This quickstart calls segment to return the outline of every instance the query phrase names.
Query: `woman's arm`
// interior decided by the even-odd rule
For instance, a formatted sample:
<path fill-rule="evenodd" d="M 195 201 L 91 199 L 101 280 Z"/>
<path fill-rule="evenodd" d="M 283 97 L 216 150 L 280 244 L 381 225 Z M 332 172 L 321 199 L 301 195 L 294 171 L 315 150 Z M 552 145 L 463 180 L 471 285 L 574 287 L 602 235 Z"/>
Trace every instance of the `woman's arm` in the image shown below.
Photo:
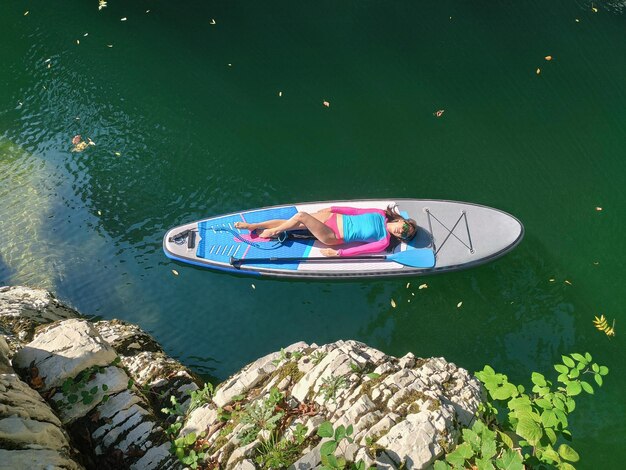
<path fill-rule="evenodd" d="M 369 213 L 378 213 L 384 216 L 386 211 L 380 209 L 368 208 L 363 209 L 361 208 L 357 208 L 341 206 L 332 206 L 330 209 L 331 212 L 344 215 L 359 215 Z"/>
<path fill-rule="evenodd" d="M 350 248 L 337 250 L 337 256 L 344 257 L 354 256 L 358 255 L 365 254 L 379 253 L 383 251 L 388 247 L 390 240 L 390 236 L 389 234 L 383 239 Z"/>

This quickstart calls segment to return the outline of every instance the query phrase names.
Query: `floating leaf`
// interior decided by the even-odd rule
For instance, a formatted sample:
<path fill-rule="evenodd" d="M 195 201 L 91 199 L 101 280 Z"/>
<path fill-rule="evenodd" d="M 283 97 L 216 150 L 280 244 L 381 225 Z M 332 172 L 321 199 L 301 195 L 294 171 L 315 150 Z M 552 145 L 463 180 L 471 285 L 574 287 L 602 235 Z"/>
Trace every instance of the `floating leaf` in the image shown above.
<path fill-rule="evenodd" d="M 437 117 L 437 118 L 441 117 L 444 113 L 445 111 L 444 109 L 440 109 L 433 113 L 433 115 Z"/>
<path fill-rule="evenodd" d="M 172 273 L 176 276 L 180 275 L 179 274 L 176 270 L 172 269 Z"/>
<path fill-rule="evenodd" d="M 541 69 L 539 68 L 536 69 L 536 73 L 538 76 L 541 72 Z"/>
<path fill-rule="evenodd" d="M 251 284 L 251 286 L 253 290 L 257 288 L 256 287 L 254 284 Z"/>
<path fill-rule="evenodd" d="M 328 101 L 324 100 L 323 103 L 324 106 L 326 107 L 330 107 L 330 103 Z"/>
<path fill-rule="evenodd" d="M 107 47 L 111 48 L 114 46 L 111 44 L 107 44 Z"/>
<path fill-rule="evenodd" d="M 407 290 L 410 286 L 410 282 L 409 281 L 406 285 Z"/>
<path fill-rule="evenodd" d="M 29 13 L 29 11 L 25 11 L 24 16 L 27 16 Z"/>
<path fill-rule="evenodd" d="M 602 315 L 598 319 L 597 315 L 593 321 L 595 326 L 599 331 L 603 331 L 608 337 L 615 336 L 615 332 L 614 328 L 615 324 L 615 320 L 613 321 L 613 325 L 609 327 L 607 320 L 604 315 Z"/>
<path fill-rule="evenodd" d="M 565 280 L 564 283 L 569 285 L 573 285 L 572 284 L 569 280 Z"/>
<path fill-rule="evenodd" d="M 80 43 L 80 42 L 77 38 L 76 43 L 78 46 Z"/>
<path fill-rule="evenodd" d="M 545 56 L 544 59 L 547 61 L 551 61 L 553 59 L 552 56 L 548 55 L 549 56 Z"/>
<path fill-rule="evenodd" d="M 422 284 L 417 288 L 421 290 L 421 289 L 425 289 L 429 287 L 428 286 L 427 284 Z"/>
<path fill-rule="evenodd" d="M 596 207 L 595 210 L 597 211 L 601 211 L 604 209 L 601 207 Z"/>
<path fill-rule="evenodd" d="M 216 23 L 215 19 L 211 19 L 210 23 L 211 25 L 215 25 Z"/>
<path fill-rule="evenodd" d="M 99 0 L 98 5 L 98 10 L 102 10 L 102 9 L 107 7 L 107 2 L 104 0 Z"/>
<path fill-rule="evenodd" d="M 127 21 L 127 19 L 128 18 L 124 17 L 119 20 L 121 21 Z"/>
<path fill-rule="evenodd" d="M 594 6 L 592 6 L 592 11 L 595 13 L 599 12 L 598 11 L 598 9 Z"/>
<path fill-rule="evenodd" d="M 282 97 L 282 91 L 279 91 L 278 96 L 281 97 Z"/>
<path fill-rule="evenodd" d="M 462 301 L 457 304 L 457 308 L 460 308 L 462 306 L 463 302 Z"/>
<path fill-rule="evenodd" d="M 396 303 L 393 298 L 392 300 L 391 298 L 391 302 L 390 302 L 392 307 L 395 308 L 396 308 Z"/>
<path fill-rule="evenodd" d="M 98 209 L 97 214 L 101 216 L 102 214 L 103 213 L 99 210 Z"/>
<path fill-rule="evenodd" d="M 115 156 L 119 156 L 117 157 L 121 156 L 121 153 L 120 152 L 114 152 Z"/>

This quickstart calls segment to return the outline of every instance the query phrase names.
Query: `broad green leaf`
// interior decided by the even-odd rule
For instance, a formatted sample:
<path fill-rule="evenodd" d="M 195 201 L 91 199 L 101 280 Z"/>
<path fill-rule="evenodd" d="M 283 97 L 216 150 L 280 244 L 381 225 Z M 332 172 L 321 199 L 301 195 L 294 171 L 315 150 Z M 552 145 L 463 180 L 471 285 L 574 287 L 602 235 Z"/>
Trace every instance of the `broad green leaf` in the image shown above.
<path fill-rule="evenodd" d="M 555 410 L 554 412 L 558 419 L 561 424 L 561 429 L 565 429 L 568 425 L 567 415 L 563 412 L 559 410 Z"/>
<path fill-rule="evenodd" d="M 468 443 L 462 443 L 452 452 L 446 455 L 446 461 L 447 461 L 454 466 L 464 466 L 465 460 L 470 458 L 474 455 L 472 449 Z"/>
<path fill-rule="evenodd" d="M 434 470 L 449 470 L 451 467 L 445 462 L 441 460 L 437 460 L 434 464 Z"/>
<path fill-rule="evenodd" d="M 588 362 L 583 355 L 582 355 L 578 353 L 573 353 L 572 352 L 571 357 L 580 362 L 586 363 Z"/>
<path fill-rule="evenodd" d="M 346 436 L 351 436 L 353 432 L 353 425 L 350 424 L 346 429 Z"/>
<path fill-rule="evenodd" d="M 328 441 L 324 442 L 320 448 L 320 454 L 323 455 L 328 456 L 334 454 L 335 451 L 337 447 L 337 443 L 335 441 L 331 440 L 332 441 Z"/>
<path fill-rule="evenodd" d="M 567 374 L 569 371 L 569 367 L 568 369 L 565 365 L 559 364 L 555 364 L 554 367 L 556 371 L 562 374 Z"/>
<path fill-rule="evenodd" d="M 547 399 L 543 398 L 539 398 L 535 400 L 535 404 L 543 409 L 551 409 L 554 407 L 551 401 Z"/>
<path fill-rule="evenodd" d="M 552 445 L 554 445 L 556 442 L 557 438 L 556 434 L 554 430 L 550 428 L 545 428 L 547 429 L 544 429 L 545 434 Z"/>
<path fill-rule="evenodd" d="M 598 386 L 602 386 L 603 382 L 602 376 L 598 374 L 595 374 L 594 377 L 595 380 L 598 385 Z"/>
<path fill-rule="evenodd" d="M 537 445 L 543 434 L 541 427 L 532 419 L 526 416 L 522 416 L 524 417 L 520 418 L 516 428 L 516 433 L 520 436 L 526 440 L 533 446 Z"/>
<path fill-rule="evenodd" d="M 566 387 L 566 392 L 568 396 L 575 396 L 581 393 L 582 389 L 580 382 L 570 382 Z"/>
<path fill-rule="evenodd" d="M 346 436 L 346 429 L 344 425 L 340 425 L 335 429 L 334 436 L 335 440 L 339 442 L 340 441 Z"/>
<path fill-rule="evenodd" d="M 548 447 L 542 450 L 542 458 L 548 458 L 551 462 L 560 462 L 560 458 L 558 453 L 551 447 Z"/>
<path fill-rule="evenodd" d="M 568 375 L 571 379 L 579 377 L 580 373 L 580 372 L 577 368 L 573 368 Z"/>
<path fill-rule="evenodd" d="M 490 459 L 496 455 L 497 449 L 495 440 L 491 439 L 483 440 L 480 450 L 482 455 L 482 458 L 486 459 Z"/>
<path fill-rule="evenodd" d="M 184 436 L 184 441 L 185 445 L 189 445 L 193 444 L 196 440 L 196 434 L 192 432 Z"/>
<path fill-rule="evenodd" d="M 563 355 L 562 356 L 562 361 L 567 367 L 571 368 L 575 367 L 575 363 L 574 362 L 570 357 Z"/>
<path fill-rule="evenodd" d="M 477 433 L 472 430 L 468 429 L 463 429 L 462 433 L 464 441 L 468 443 L 476 454 L 479 451 L 481 442 L 481 440 Z"/>
<path fill-rule="evenodd" d="M 570 464 L 566 462 L 562 462 L 560 465 L 560 470 L 576 470 L 575 467 Z"/>
<path fill-rule="evenodd" d="M 496 400 L 506 400 L 512 397 L 516 397 L 518 395 L 518 391 L 516 387 L 512 384 L 507 382 L 502 386 L 491 392 L 492 398 Z"/>
<path fill-rule="evenodd" d="M 599 374 L 605 376 L 603 375 L 607 375 L 609 372 L 609 371 L 608 367 L 604 366 L 600 366 L 599 370 Z"/>
<path fill-rule="evenodd" d="M 481 458 L 475 460 L 475 464 L 478 470 L 495 470 L 495 468 L 492 463 L 490 458 Z"/>
<path fill-rule="evenodd" d="M 562 383 L 566 384 L 569 382 L 567 373 L 562 373 L 557 377 L 557 381 Z"/>
<path fill-rule="evenodd" d="M 522 457 L 516 452 L 510 449 L 508 449 L 503 453 L 502 457 L 496 460 L 496 465 L 498 469 L 503 470 L 523 470 Z"/>
<path fill-rule="evenodd" d="M 577 462 L 579 459 L 579 454 L 572 448 L 569 445 L 565 444 L 561 444 L 559 447 L 558 452 L 561 457 L 565 460 L 572 462 Z"/>
<path fill-rule="evenodd" d="M 591 357 L 590 353 L 586 352 L 585 355 L 585 360 L 586 358 L 587 362 L 591 362 L 592 360 L 592 355 Z"/>
<path fill-rule="evenodd" d="M 532 382 L 537 385 L 541 387 L 545 387 L 546 385 L 545 377 L 541 374 L 536 372 L 533 372 L 531 378 Z"/>
<path fill-rule="evenodd" d="M 600 368 L 598 364 L 597 363 L 593 363 L 591 369 L 592 367 L 593 372 L 594 372 L 598 373 Z"/>
<path fill-rule="evenodd" d="M 376 379 L 380 377 L 380 374 L 372 372 L 372 373 L 367 374 L 366 376 L 371 379 Z"/>
<path fill-rule="evenodd" d="M 568 413 L 570 413 L 574 411 L 576 407 L 575 399 L 568 397 L 566 401 L 566 404 Z"/>
<path fill-rule="evenodd" d="M 588 383 L 584 381 L 581 381 L 580 383 L 584 391 L 589 394 L 594 394 L 594 391 L 592 386 Z"/>
<path fill-rule="evenodd" d="M 504 445 L 510 449 L 512 449 L 514 445 L 512 440 L 510 436 L 503 432 L 498 430 L 498 434 Z"/>
<path fill-rule="evenodd" d="M 546 410 L 541 414 L 541 418 L 543 426 L 548 428 L 553 427 L 558 423 L 558 419 L 554 411 L 552 410 Z"/>
<path fill-rule="evenodd" d="M 334 433 L 332 425 L 329 421 L 325 421 L 327 422 L 322 423 L 319 428 L 317 432 L 317 436 L 324 438 L 328 437 L 332 437 Z"/>

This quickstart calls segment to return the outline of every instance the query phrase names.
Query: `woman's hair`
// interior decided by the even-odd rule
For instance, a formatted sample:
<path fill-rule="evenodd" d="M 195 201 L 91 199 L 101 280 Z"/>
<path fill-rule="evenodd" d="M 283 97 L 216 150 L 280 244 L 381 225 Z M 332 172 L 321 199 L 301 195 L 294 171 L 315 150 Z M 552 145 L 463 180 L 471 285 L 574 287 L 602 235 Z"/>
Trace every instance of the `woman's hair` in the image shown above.
<path fill-rule="evenodd" d="M 389 205 L 385 211 L 386 218 L 390 222 L 394 222 L 399 220 L 407 223 L 410 227 L 410 232 L 407 238 L 401 240 L 405 242 L 410 240 L 416 235 L 418 228 L 416 221 L 413 219 L 405 218 L 399 213 L 397 209 L 397 205 Z M 391 240 L 395 240 L 399 241 L 400 239 L 394 236 Z"/>

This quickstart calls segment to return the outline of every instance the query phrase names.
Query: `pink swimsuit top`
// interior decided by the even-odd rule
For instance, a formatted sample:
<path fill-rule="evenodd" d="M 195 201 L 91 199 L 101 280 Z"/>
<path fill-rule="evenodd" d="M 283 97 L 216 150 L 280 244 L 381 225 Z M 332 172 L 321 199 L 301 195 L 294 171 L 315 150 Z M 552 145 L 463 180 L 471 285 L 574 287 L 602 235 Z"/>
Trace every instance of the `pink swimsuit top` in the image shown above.
<path fill-rule="evenodd" d="M 338 255 L 342 257 L 353 256 L 364 254 L 377 253 L 384 251 L 390 243 L 390 234 L 385 228 L 383 237 L 377 240 L 361 244 L 361 245 L 338 250 Z M 361 209 L 348 207 L 334 206 L 330 209 L 333 214 L 340 214 L 344 216 L 356 216 L 366 214 L 378 214 L 382 216 L 383 222 L 385 225 L 387 220 L 384 210 L 376 209 Z M 331 219 L 335 219 L 330 224 L 336 224 L 336 216 L 331 216 Z M 346 217 L 344 217 L 344 234 L 345 236 L 346 224 Z M 339 237 L 338 231 L 335 227 L 334 230 L 336 234 Z M 357 241 L 361 240 L 353 240 Z"/>

